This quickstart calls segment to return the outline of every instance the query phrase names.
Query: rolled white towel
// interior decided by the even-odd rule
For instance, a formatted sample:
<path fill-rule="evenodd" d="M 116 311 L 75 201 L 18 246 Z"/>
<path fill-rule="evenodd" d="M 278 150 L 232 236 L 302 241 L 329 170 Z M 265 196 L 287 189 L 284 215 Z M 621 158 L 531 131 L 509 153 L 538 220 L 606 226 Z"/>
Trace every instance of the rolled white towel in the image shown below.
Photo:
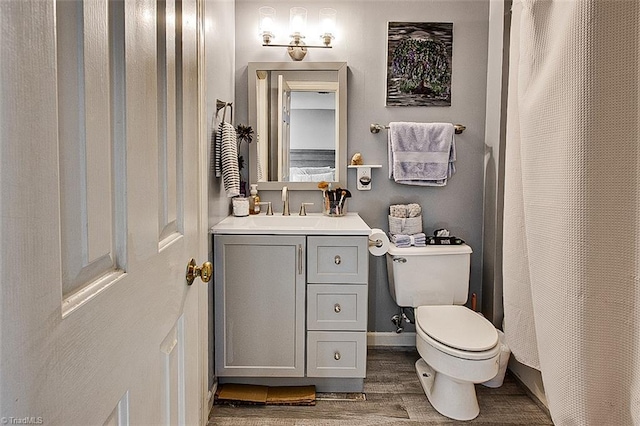
<path fill-rule="evenodd" d="M 449 231 L 446 229 L 439 229 L 435 231 L 435 236 L 438 237 L 449 237 L 451 236 Z"/>
<path fill-rule="evenodd" d="M 392 205 L 389 207 L 390 211 L 390 216 L 400 218 L 410 218 L 419 217 L 421 214 L 421 206 L 416 203 L 405 204 L 407 205 L 402 204 Z"/>
<path fill-rule="evenodd" d="M 421 207 L 419 204 L 415 203 L 411 203 L 406 206 L 407 208 L 408 217 L 417 217 L 421 215 Z"/>
<path fill-rule="evenodd" d="M 408 213 L 407 214 L 407 209 L 406 205 L 404 205 L 398 204 L 400 205 L 391 205 L 390 208 L 390 216 L 398 218 L 406 218 Z"/>

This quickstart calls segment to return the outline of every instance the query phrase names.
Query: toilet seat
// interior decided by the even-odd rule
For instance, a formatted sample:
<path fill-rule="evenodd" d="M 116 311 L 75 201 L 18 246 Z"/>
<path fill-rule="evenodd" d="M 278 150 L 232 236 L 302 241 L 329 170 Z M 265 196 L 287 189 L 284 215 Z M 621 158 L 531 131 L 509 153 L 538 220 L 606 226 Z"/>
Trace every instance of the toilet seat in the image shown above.
<path fill-rule="evenodd" d="M 439 350 L 459 358 L 474 360 L 479 360 L 491 358 L 499 351 L 498 334 L 493 324 L 480 315 L 463 306 L 453 305 L 440 305 L 436 306 L 420 306 L 415 311 L 416 323 L 419 336 L 426 340 L 433 346 Z"/>

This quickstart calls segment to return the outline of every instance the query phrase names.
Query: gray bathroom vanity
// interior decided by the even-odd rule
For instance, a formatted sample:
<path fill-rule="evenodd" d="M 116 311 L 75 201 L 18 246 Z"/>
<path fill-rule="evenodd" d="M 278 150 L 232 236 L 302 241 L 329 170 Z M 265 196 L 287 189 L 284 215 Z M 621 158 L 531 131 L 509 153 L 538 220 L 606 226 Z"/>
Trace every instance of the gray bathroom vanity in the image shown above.
<path fill-rule="evenodd" d="M 342 217 L 329 217 L 320 215 L 296 216 L 269 216 L 229 217 L 212 228 L 214 264 L 215 371 L 220 383 L 244 383 L 274 385 L 316 385 L 317 391 L 330 392 L 361 391 L 366 372 L 368 271 L 368 237 L 371 230 L 357 214 L 351 213 Z"/>

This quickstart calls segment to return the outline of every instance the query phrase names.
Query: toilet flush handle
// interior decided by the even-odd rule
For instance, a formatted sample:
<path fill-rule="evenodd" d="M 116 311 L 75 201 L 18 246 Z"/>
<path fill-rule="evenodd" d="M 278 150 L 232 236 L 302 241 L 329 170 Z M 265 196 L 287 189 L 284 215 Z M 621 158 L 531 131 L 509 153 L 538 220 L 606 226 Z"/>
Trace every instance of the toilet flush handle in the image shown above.
<path fill-rule="evenodd" d="M 393 260 L 395 262 L 402 263 L 406 263 L 407 261 L 407 259 L 403 257 L 394 257 Z"/>

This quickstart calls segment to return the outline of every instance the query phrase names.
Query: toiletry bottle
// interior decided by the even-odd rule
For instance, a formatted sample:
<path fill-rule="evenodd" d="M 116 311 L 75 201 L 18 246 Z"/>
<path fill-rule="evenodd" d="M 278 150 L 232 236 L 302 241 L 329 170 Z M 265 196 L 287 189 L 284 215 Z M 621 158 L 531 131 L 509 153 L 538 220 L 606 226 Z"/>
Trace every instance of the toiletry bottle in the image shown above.
<path fill-rule="evenodd" d="M 250 197 L 250 214 L 259 214 L 260 212 L 260 198 L 258 194 L 257 188 L 257 184 L 251 184 Z"/>

